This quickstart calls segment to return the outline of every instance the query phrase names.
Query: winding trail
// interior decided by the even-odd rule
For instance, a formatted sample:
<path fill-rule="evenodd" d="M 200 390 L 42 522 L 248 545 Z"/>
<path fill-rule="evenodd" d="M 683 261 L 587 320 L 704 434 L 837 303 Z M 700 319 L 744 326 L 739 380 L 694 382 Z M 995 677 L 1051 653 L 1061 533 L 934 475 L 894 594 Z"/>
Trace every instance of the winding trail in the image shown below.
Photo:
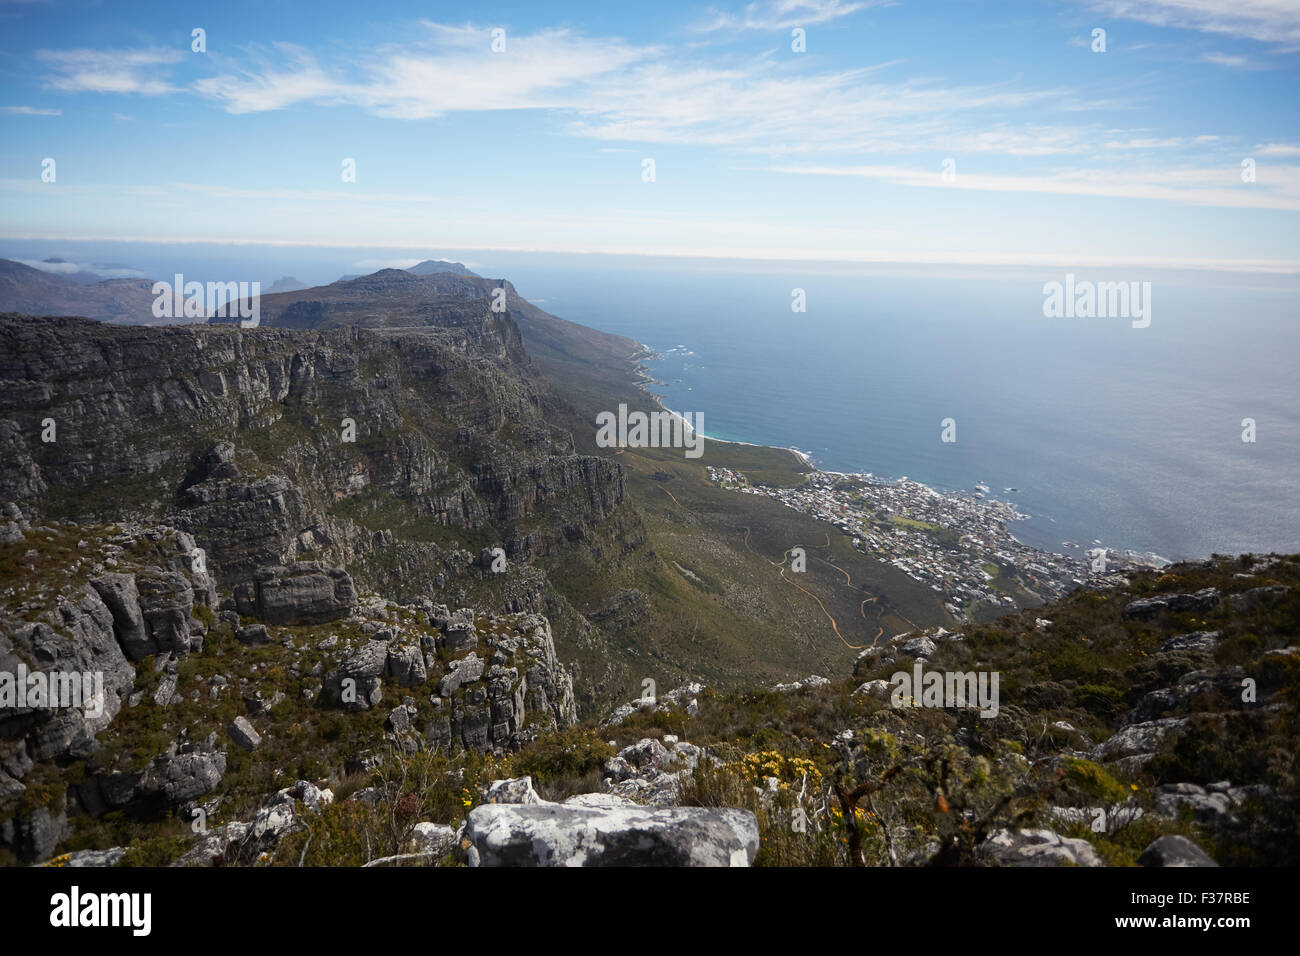
<path fill-rule="evenodd" d="M 745 547 L 753 553 L 767 560 L 772 566 L 780 568 L 779 574 L 782 579 L 814 599 L 829 621 L 836 636 L 848 649 L 859 650 L 875 646 L 883 633 L 883 625 L 880 620 L 884 610 L 876 596 L 868 594 L 863 587 L 853 585 L 850 573 L 829 561 L 816 556 L 814 558 L 844 574 L 846 579 L 846 586 L 870 595 L 860 603 L 860 613 L 869 626 L 871 622 L 866 614 L 865 607 L 867 603 L 875 604 L 877 631 L 870 644 L 852 644 L 840 632 L 837 621 L 827 608 L 819 596 L 786 576 L 785 564 L 790 554 L 799 544 L 786 549 L 780 562 L 776 562 L 766 558 L 754 549 L 750 543 L 751 530 L 749 526 L 743 526 Z M 667 488 L 659 485 L 660 489 L 679 507 L 689 511 Z M 812 547 L 829 551 L 831 547 L 828 531 L 825 545 Z"/>
<path fill-rule="evenodd" d="M 839 630 L 836 620 L 816 594 L 786 576 L 785 562 L 789 555 L 798 545 L 786 549 L 781 562 L 775 562 L 765 558 L 772 565 L 780 568 L 781 578 L 815 600 L 831 624 L 833 631 L 839 640 L 849 649 L 859 650 L 874 646 L 883 633 L 883 626 L 879 622 L 879 615 L 884 612 L 875 596 L 870 596 L 861 602 L 860 611 L 864 620 L 868 620 L 865 611 L 865 603 L 875 603 L 877 608 L 877 633 L 870 644 L 857 645 L 846 640 Z M 815 559 L 836 569 L 846 576 L 846 585 L 866 594 L 862 587 L 853 586 L 849 572 L 821 558 Z M 744 526 L 744 545 L 753 553 L 763 558 L 749 542 L 751 532 L 749 526 Z M 827 532 L 826 537 L 826 545 L 817 547 L 830 548 L 829 536 Z"/>

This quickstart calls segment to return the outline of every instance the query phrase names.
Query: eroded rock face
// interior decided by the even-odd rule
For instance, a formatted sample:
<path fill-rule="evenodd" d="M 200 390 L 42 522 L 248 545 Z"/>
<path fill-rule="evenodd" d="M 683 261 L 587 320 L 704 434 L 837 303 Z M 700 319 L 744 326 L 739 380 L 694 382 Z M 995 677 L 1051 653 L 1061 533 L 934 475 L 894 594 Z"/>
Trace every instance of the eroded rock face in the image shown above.
<path fill-rule="evenodd" d="M 424 734 L 429 745 L 440 748 L 494 749 L 514 747 L 521 739 L 530 714 L 535 714 L 529 733 L 570 726 L 577 722 L 571 675 L 557 660 L 549 621 L 538 615 L 525 615 L 518 620 L 510 633 L 480 635 L 474 629 L 472 613 L 467 608 L 453 614 L 437 606 L 429 617 L 444 629 L 437 643 L 446 650 L 459 652 L 471 646 L 469 653 L 448 662 L 446 674 L 439 680 L 433 713 Z"/>
<path fill-rule="evenodd" d="M 254 581 L 234 590 L 239 613 L 259 618 L 265 625 L 297 625 L 326 623 L 346 616 L 357 606 L 358 596 L 352 578 L 344 569 L 329 567 L 320 562 L 299 562 L 286 567 L 276 566 L 261 568 L 254 574 Z"/>
<path fill-rule="evenodd" d="M 85 584 L 61 596 L 35 623 L 9 618 L 0 612 L 0 671 L 13 675 L 21 669 L 61 675 L 61 679 L 77 674 L 83 700 L 83 706 L 50 706 L 29 700 L 25 707 L 11 704 L 0 709 L 0 737 L 10 740 L 23 739 L 27 759 L 37 761 L 84 753 L 97 733 L 113 721 L 136 676 L 114 634 L 113 615 L 94 589 Z M 96 704 L 93 693 L 102 677 L 102 708 Z"/>
<path fill-rule="evenodd" d="M 743 810 L 676 807 L 598 806 L 550 803 L 530 805 L 481 805 L 470 812 L 463 838 L 471 844 L 467 854 L 472 866 L 750 866 L 756 856 L 759 844 L 757 821 L 752 813 Z"/>
<path fill-rule="evenodd" d="M 636 521 L 627 511 L 623 470 L 615 460 L 575 454 L 571 436 L 544 421 L 542 397 L 545 388 L 523 347 L 520 330 L 510 316 L 486 313 L 473 301 L 404 302 L 422 328 L 381 329 L 331 326 L 369 323 L 373 300 L 328 322 L 290 320 L 287 328 L 271 328 L 275 307 L 265 298 L 263 326 L 252 336 L 237 327 L 126 328 L 73 318 L 0 316 L 0 501 L 11 502 L 29 519 L 121 517 L 122 508 L 197 536 L 223 586 L 247 582 L 259 567 L 282 566 L 311 553 L 338 567 L 381 547 L 429 584 L 440 572 L 436 555 L 329 513 L 336 501 L 379 488 L 446 526 L 468 528 L 520 520 L 548 506 L 561 518 L 521 534 L 506 532 L 503 543 L 512 565 L 558 551 L 569 542 L 595 539 L 617 511 L 614 533 Z M 338 427 L 344 417 L 356 422 L 358 442 L 384 436 L 390 455 L 339 454 Z M 130 486 L 129 500 L 114 500 L 94 492 L 115 482 Z M 47 417 L 59 423 L 59 442 L 40 443 L 41 423 Z M 527 446 L 496 438 L 509 425 Z M 360 295 L 387 294 L 379 288 L 357 288 Z"/>

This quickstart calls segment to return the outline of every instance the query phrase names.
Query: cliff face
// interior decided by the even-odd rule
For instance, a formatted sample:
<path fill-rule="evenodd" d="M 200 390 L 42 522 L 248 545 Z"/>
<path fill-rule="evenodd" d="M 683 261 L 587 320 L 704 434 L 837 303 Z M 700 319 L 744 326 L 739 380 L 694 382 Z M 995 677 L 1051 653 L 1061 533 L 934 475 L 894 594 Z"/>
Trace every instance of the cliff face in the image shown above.
<path fill-rule="evenodd" d="M 372 330 L 353 326 L 311 331 L 223 326 L 152 329 L 108 326 L 83 320 L 0 316 L 0 500 L 13 501 L 29 518 L 159 520 L 192 533 L 223 585 L 247 580 L 257 567 L 318 557 L 345 564 L 380 549 L 445 542 L 454 531 L 476 534 L 476 543 L 503 547 L 513 561 L 553 552 L 567 541 L 599 538 L 598 529 L 625 508 L 622 469 L 607 460 L 575 455 L 570 435 L 546 424 L 541 411 L 542 390 L 513 320 L 487 312 L 448 327 Z"/>
<path fill-rule="evenodd" d="M 107 325 L 81 318 L 0 317 L 0 670 L 102 674 L 103 709 L 61 708 L 37 699 L 0 719 L 0 843 L 21 859 L 41 859 L 69 833 L 114 809 L 157 814 L 211 800 L 238 802 L 269 781 L 221 783 L 239 749 L 282 748 L 288 760 L 305 732 L 331 762 L 348 745 L 509 752 L 545 730 L 576 720 L 573 677 L 557 655 L 549 614 L 558 613 L 566 634 L 591 630 L 530 560 L 574 547 L 595 558 L 636 546 L 640 527 L 616 462 L 575 454 L 571 435 L 545 421 L 545 384 L 533 367 L 512 318 L 463 306 L 414 328 L 242 329 L 234 324 L 156 328 Z M 496 547 L 508 557 L 506 573 L 493 573 Z M 386 689 L 406 692 L 376 714 Z"/>

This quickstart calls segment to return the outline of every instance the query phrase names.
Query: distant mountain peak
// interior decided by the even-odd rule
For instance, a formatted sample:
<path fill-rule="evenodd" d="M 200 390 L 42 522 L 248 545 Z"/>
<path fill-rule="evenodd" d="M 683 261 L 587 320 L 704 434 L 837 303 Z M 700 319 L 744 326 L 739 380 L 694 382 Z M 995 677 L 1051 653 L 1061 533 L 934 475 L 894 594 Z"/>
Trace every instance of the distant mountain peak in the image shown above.
<path fill-rule="evenodd" d="M 285 276 L 278 279 L 268 288 L 264 294 L 299 291 L 310 287 L 293 276 Z"/>
<path fill-rule="evenodd" d="M 440 273 L 453 273 L 468 276 L 476 276 L 476 274 L 467 268 L 463 263 L 444 260 L 431 260 L 425 260 L 406 270 L 414 275 L 428 275 Z"/>

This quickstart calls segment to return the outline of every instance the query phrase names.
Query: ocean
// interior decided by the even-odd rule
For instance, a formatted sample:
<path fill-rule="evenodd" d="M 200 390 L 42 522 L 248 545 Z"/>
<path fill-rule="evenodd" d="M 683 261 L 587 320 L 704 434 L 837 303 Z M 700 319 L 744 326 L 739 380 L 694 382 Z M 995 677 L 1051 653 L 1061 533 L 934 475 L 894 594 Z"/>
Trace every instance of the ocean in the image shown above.
<path fill-rule="evenodd" d="M 1300 550 L 1299 294 L 1289 278 L 1078 271 L 1079 281 L 1151 280 L 1151 322 L 1140 329 L 1128 318 L 1046 318 L 1043 283 L 1065 280 L 1065 270 L 1030 270 L 1018 275 L 841 275 L 788 265 L 760 270 L 691 269 L 561 270 L 515 278 L 521 293 L 541 298 L 545 309 L 575 321 L 631 336 L 661 356 L 647 365 L 667 408 L 702 414 L 706 435 L 800 449 L 822 469 L 911 478 L 943 491 L 974 491 L 978 482 L 1031 517 L 1012 526 L 1026 544 L 1061 553 L 1066 543 L 1153 552 L 1174 560 L 1224 553 Z M 806 312 L 792 312 L 793 289 L 804 289 Z M 1242 442 L 1244 418 L 1255 421 L 1255 442 Z M 953 419 L 956 442 L 942 442 L 943 420 Z"/>
<path fill-rule="evenodd" d="M 1119 269 L 851 266 L 441 250 L 428 255 L 461 260 L 482 275 L 510 278 L 521 293 L 555 315 L 632 337 L 660 355 L 648 365 L 667 408 L 702 414 L 706 435 L 801 449 L 822 469 L 911 478 L 943 491 L 972 491 L 981 483 L 1031 517 L 1012 526 L 1019 540 L 1050 551 L 1065 551 L 1064 542 L 1154 552 L 1172 560 L 1246 551 L 1300 551 L 1300 385 L 1300 281 L 1295 277 Z M 413 259 L 410 250 L 262 249 L 105 243 L 35 243 L 6 240 L 0 255 L 127 263 L 151 276 L 272 281 L 286 273 L 312 284 L 378 268 L 384 260 Z M 1080 281 L 1151 281 L 1150 325 L 1137 329 L 1128 318 L 1049 318 L 1044 315 L 1044 282 L 1064 282 L 1068 270 Z M 1242 442 L 1243 419 L 1255 420 L 1255 442 Z M 803 289 L 807 311 L 791 311 L 794 289 Z M 944 419 L 954 421 L 956 442 L 941 441 Z"/>

